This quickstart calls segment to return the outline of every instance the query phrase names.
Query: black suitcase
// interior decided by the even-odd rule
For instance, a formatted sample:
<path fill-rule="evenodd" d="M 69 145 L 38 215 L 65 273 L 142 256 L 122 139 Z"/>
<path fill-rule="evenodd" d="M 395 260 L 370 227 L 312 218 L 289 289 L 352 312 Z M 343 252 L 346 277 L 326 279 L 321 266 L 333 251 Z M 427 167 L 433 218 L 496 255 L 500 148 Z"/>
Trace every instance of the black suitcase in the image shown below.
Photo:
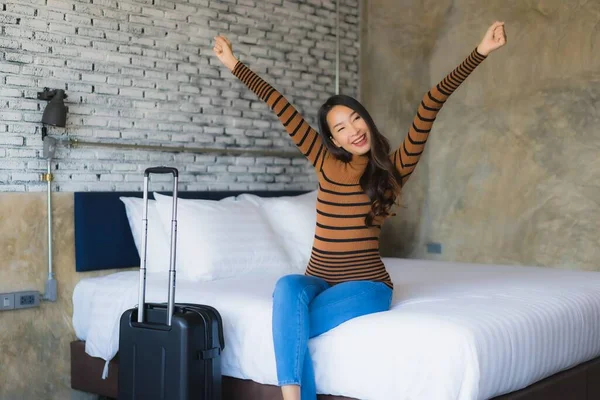
<path fill-rule="evenodd" d="M 224 348 L 223 331 L 221 317 L 217 310 L 207 305 L 189 304 L 175 304 L 175 272 L 177 224 L 177 199 L 178 173 L 177 169 L 168 167 L 147 168 L 144 174 L 144 203 L 142 242 L 143 249 L 140 270 L 139 303 L 137 307 L 128 310 L 122 314 L 120 321 L 118 394 L 118 400 L 151 400 L 155 399 L 168 400 L 221 400 L 221 352 Z M 147 234 L 148 184 L 149 174 L 173 174 L 174 180 L 171 230 L 171 240 L 168 302 L 159 304 L 155 303 L 145 303 Z"/>

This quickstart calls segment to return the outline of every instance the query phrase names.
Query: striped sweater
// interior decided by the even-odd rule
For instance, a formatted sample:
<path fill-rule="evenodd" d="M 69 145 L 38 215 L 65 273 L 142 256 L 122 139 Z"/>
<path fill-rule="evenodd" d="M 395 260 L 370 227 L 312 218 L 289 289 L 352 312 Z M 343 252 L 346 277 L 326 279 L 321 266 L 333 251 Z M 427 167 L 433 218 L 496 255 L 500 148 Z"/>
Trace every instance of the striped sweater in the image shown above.
<path fill-rule="evenodd" d="M 360 156 L 354 155 L 349 162 L 340 161 L 328 152 L 318 133 L 307 123 L 296 109 L 274 88 L 239 60 L 232 73 L 269 106 L 279 119 L 295 144 L 315 168 L 318 178 L 317 219 L 312 252 L 305 274 L 322 278 L 331 284 L 354 280 L 380 281 L 393 288 L 392 282 L 379 254 L 379 240 L 383 219 L 376 217 L 372 226 L 365 226 L 365 218 L 371 207 L 371 202 L 358 183 L 368 163 L 368 154 Z M 390 156 L 402 179 L 399 186 L 404 185 L 417 165 L 436 117 L 446 100 L 486 57 L 478 53 L 476 48 L 462 63 L 424 95 L 407 135 L 399 147 Z"/>

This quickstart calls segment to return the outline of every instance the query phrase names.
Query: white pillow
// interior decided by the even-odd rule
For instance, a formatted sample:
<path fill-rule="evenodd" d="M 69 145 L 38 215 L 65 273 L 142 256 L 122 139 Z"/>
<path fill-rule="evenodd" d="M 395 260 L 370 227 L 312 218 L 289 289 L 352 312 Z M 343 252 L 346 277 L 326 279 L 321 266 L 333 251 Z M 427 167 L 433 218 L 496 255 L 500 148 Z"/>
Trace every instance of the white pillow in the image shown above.
<path fill-rule="evenodd" d="M 218 201 L 206 200 L 178 199 L 177 216 L 177 274 L 187 280 L 198 281 L 216 280 L 245 274 L 265 272 L 283 275 L 295 272 L 288 257 L 268 224 L 261 215 L 257 206 L 251 202 L 229 198 Z M 154 193 L 158 205 L 157 209 L 164 229 L 170 232 L 172 197 Z"/>
<path fill-rule="evenodd" d="M 252 202 L 260 207 L 262 213 L 282 243 L 295 268 L 304 271 L 309 261 L 313 246 L 316 223 L 316 212 L 317 190 L 297 196 L 261 197 L 250 194 L 242 194 L 237 198 Z"/>
<path fill-rule="evenodd" d="M 169 267 L 169 259 L 170 253 L 169 249 L 170 243 L 170 230 L 165 232 L 157 210 L 155 200 L 148 200 L 148 226 L 146 267 L 148 272 L 160 272 L 167 274 Z M 124 203 L 129 223 L 136 247 L 141 260 L 142 256 L 141 254 L 142 248 L 143 208 L 144 204 L 142 198 L 132 197 L 120 197 L 120 200 Z"/>

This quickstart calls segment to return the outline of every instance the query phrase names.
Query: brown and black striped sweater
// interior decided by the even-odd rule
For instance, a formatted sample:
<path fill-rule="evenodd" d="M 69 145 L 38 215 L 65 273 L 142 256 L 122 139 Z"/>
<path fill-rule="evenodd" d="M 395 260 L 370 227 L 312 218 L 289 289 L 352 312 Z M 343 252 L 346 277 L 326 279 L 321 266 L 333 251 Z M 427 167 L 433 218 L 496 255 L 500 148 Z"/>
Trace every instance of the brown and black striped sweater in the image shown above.
<path fill-rule="evenodd" d="M 354 157 L 347 163 L 337 159 L 328 152 L 318 133 L 309 125 L 292 105 L 275 89 L 241 62 L 237 62 L 232 74 L 238 78 L 274 111 L 295 144 L 314 166 L 318 177 L 317 221 L 311 257 L 305 274 L 319 277 L 331 284 L 354 280 L 382 281 L 392 289 L 393 285 L 380 256 L 379 241 L 382 219 L 374 219 L 374 226 L 365 226 L 365 217 L 370 211 L 371 203 L 359 184 L 359 180 L 368 162 L 368 155 Z M 422 153 L 435 118 L 447 99 L 485 58 L 475 49 L 462 63 L 424 95 L 412 124 L 402 144 L 389 156 L 402 177 L 401 187 L 412 173 Z"/>

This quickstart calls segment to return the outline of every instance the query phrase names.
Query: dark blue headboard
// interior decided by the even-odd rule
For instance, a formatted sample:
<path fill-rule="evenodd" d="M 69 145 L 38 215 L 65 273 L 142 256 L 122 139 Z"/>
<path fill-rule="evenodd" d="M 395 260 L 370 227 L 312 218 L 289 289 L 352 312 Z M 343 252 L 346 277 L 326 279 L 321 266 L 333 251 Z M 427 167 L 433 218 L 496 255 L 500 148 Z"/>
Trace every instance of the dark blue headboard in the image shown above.
<path fill-rule="evenodd" d="M 99 270 L 139 267 L 140 260 L 131 231 L 124 204 L 118 197 L 143 197 L 143 192 L 74 192 L 74 219 L 76 272 Z M 178 192 L 178 198 L 217 200 L 243 193 L 249 193 L 264 197 L 291 196 L 306 193 L 306 191 L 213 191 L 195 192 Z M 154 198 L 151 191 L 148 198 Z"/>

